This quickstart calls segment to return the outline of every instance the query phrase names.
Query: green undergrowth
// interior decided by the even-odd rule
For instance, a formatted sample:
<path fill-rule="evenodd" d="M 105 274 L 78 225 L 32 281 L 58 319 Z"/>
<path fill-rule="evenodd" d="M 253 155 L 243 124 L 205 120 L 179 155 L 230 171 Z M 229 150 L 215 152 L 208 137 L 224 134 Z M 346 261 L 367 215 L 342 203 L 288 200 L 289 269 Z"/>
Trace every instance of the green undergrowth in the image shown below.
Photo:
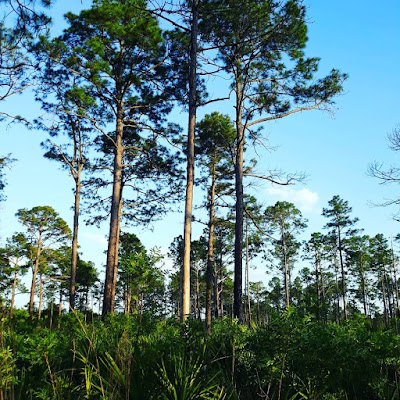
<path fill-rule="evenodd" d="M 319 322 L 310 317 L 301 317 L 293 309 L 283 313 L 272 317 L 266 326 L 244 326 L 228 319 L 214 321 L 211 335 L 207 336 L 202 322 L 192 320 L 182 325 L 174 320 L 159 320 L 148 317 L 140 320 L 134 316 L 114 315 L 102 321 L 94 316 L 87 320 L 82 313 L 65 314 L 50 322 L 48 318 L 30 320 L 25 312 L 17 311 L 12 318 L 3 314 L 0 325 L 0 400 L 53 399 L 65 400 L 74 399 L 140 400 L 163 399 L 179 400 L 194 399 L 324 399 L 399 399 L 399 384 L 400 340 L 396 328 L 382 328 L 361 317 L 341 324 Z"/>

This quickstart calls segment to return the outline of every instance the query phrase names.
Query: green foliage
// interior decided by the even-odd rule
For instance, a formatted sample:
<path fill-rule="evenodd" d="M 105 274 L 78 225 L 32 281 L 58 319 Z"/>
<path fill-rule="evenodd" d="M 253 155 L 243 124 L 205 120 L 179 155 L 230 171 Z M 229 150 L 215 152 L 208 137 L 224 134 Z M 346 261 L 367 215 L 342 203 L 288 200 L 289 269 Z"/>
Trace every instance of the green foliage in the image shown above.
<path fill-rule="evenodd" d="M 63 315 L 51 330 L 41 321 L 28 320 L 28 315 L 17 310 L 12 319 L 2 319 L 1 326 L 0 353 L 3 361 L 0 365 L 1 389 L 6 393 L 15 393 L 17 399 L 33 398 L 48 399 L 236 399 L 246 400 L 266 396 L 271 399 L 393 399 L 399 394 L 398 373 L 400 358 L 400 339 L 395 331 L 375 329 L 369 320 L 361 316 L 340 325 L 333 323 L 321 323 L 308 316 L 302 317 L 292 307 L 283 313 L 272 315 L 268 325 L 247 327 L 229 319 L 216 320 L 211 334 L 206 338 L 202 322 L 190 320 L 183 326 L 172 320 L 141 320 L 133 316 L 118 315 L 110 316 L 104 322 L 96 319 L 86 323 L 83 315 L 78 313 Z"/>

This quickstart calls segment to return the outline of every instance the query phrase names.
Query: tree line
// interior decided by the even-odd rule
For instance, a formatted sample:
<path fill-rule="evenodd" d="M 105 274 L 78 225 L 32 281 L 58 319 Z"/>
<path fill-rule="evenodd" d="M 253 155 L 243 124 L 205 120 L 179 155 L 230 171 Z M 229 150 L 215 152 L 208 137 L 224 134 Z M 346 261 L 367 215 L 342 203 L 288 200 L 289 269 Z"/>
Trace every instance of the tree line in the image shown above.
<path fill-rule="evenodd" d="M 243 304 L 243 322 L 267 325 L 271 316 L 293 307 L 301 315 L 314 315 L 317 320 L 340 322 L 361 314 L 370 319 L 379 320 L 387 326 L 398 318 L 399 296 L 398 264 L 400 235 L 387 239 L 383 234 L 365 235 L 347 202 L 335 195 L 321 213 L 327 221 L 323 232 L 313 232 L 308 240 L 303 239 L 307 221 L 293 203 L 279 200 L 275 205 L 263 207 L 253 198 L 246 198 L 246 225 L 244 242 L 245 276 Z M 10 313 L 14 312 L 16 290 L 26 290 L 30 293 L 28 311 L 40 319 L 43 311 L 61 314 L 64 305 L 69 303 L 70 289 L 71 231 L 65 221 L 50 206 L 40 206 L 29 209 L 20 209 L 17 216 L 24 229 L 14 234 L 0 250 L 1 280 L 0 294 Z M 139 315 L 150 314 L 161 318 L 180 317 L 182 304 L 181 288 L 184 242 L 183 236 L 176 237 L 169 247 L 169 257 L 173 262 L 173 271 L 168 271 L 163 267 L 164 257 L 157 248 L 147 250 L 135 234 L 122 231 L 120 236 L 118 270 L 116 287 L 115 308 L 120 312 Z M 209 328 L 213 318 L 234 317 L 233 271 L 234 255 L 234 214 L 214 219 L 213 235 L 210 247 L 210 228 L 206 227 L 200 238 L 191 242 L 191 296 L 192 318 L 208 321 Z M 100 307 L 104 287 L 93 264 L 78 257 L 75 288 L 76 308 L 86 313 L 101 313 Z M 269 272 L 269 282 L 251 280 L 252 265 Z M 21 279 L 30 268 L 32 272 L 31 288 L 23 289 Z M 35 297 L 40 301 L 35 308 Z"/>
<path fill-rule="evenodd" d="M 262 140 L 258 126 L 301 111 L 329 108 L 347 76 L 334 69 L 325 77 L 317 78 L 318 58 L 308 58 L 305 53 L 307 41 L 306 7 L 301 1 L 222 1 L 200 0 L 189 3 L 156 4 L 138 0 L 112 1 L 93 1 L 89 9 L 66 14 L 66 29 L 58 36 L 53 36 L 48 17 L 33 3 L 2 2 L 15 11 L 13 23 L 4 20 L 2 24 L 2 101 L 23 90 L 27 83 L 35 85 L 35 96 L 45 114 L 34 121 L 25 121 L 23 116 L 1 115 L 24 122 L 49 134 L 42 144 L 46 157 L 59 162 L 72 178 L 74 185 L 74 218 L 71 232 L 51 207 L 39 206 L 29 210 L 18 210 L 17 217 L 27 230 L 9 239 L 4 249 L 9 254 L 20 246 L 19 257 L 32 267 L 33 275 L 29 308 L 32 312 L 38 274 L 52 270 L 45 267 L 55 255 L 43 255 L 47 241 L 69 261 L 58 275 L 64 277 L 59 292 L 68 292 L 68 308 L 75 309 L 81 277 L 90 271 L 79 273 L 79 233 L 80 215 L 86 210 L 90 224 L 109 220 L 109 230 L 105 280 L 96 290 L 102 293 L 102 316 L 112 313 L 120 302 L 118 285 L 124 286 L 122 301 L 126 310 L 145 308 L 145 289 L 138 288 L 147 267 L 156 265 L 160 257 L 150 251 L 137 249 L 127 258 L 124 241 L 138 239 L 120 230 L 122 222 L 132 226 L 150 223 L 162 217 L 181 201 L 185 201 L 184 231 L 181 239 L 174 241 L 174 257 L 180 273 L 170 282 L 175 284 L 173 306 L 183 320 L 190 314 L 196 315 L 204 308 L 208 329 L 213 315 L 231 314 L 242 322 L 262 308 L 261 298 L 265 288 L 249 281 L 249 262 L 254 257 L 264 257 L 269 266 L 277 265 L 282 275 L 273 281 L 277 299 L 268 301 L 278 307 L 308 303 L 321 317 L 344 319 L 362 304 L 362 313 L 369 314 L 382 309 L 386 319 L 393 316 L 397 299 L 396 257 L 394 253 L 378 266 L 371 266 L 377 240 L 387 252 L 387 238 L 368 238 L 351 231 L 355 221 L 351 219 L 347 203 L 335 195 L 325 210 L 328 234 L 315 233 L 305 247 L 296 239 L 306 223 L 294 205 L 283 201 L 264 209 L 246 190 L 244 182 L 260 178 L 277 184 L 290 184 L 297 176 L 281 176 L 273 171 L 259 173 L 247 151 Z M 193 209 L 194 187 L 204 189 L 206 196 L 203 206 L 207 213 L 206 229 L 200 241 L 191 240 L 191 225 L 197 217 Z M 221 94 L 222 99 L 210 98 L 205 79 L 210 76 L 229 80 L 230 94 Z M 306 249 L 304 257 L 313 258 L 314 268 L 293 280 L 293 266 L 302 246 Z M 213 111 L 197 122 L 197 109 L 213 106 L 219 100 L 233 108 L 232 117 Z M 188 126 L 186 130 L 169 120 L 170 111 L 178 108 L 188 110 Z M 302 295 L 295 295 L 298 279 L 303 279 Z M 2 156 L 0 166 L 8 164 L 11 156 Z M 233 278 L 227 272 L 227 265 L 233 265 Z M 8 267 L 14 262 L 9 256 L 4 259 Z M 359 278 L 348 276 L 351 269 Z M 55 226 L 42 227 L 44 221 Z M 155 281 L 164 281 L 162 274 Z"/>

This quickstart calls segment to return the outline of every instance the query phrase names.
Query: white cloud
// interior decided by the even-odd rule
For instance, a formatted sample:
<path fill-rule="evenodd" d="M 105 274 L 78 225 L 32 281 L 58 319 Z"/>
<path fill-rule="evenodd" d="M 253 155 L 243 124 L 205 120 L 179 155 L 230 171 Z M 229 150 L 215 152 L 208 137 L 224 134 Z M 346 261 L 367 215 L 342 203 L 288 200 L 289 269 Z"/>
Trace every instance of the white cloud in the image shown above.
<path fill-rule="evenodd" d="M 298 189 L 289 188 L 285 187 L 271 187 L 267 189 L 268 195 L 273 197 L 279 201 L 287 201 L 292 203 L 296 205 L 302 212 L 307 213 L 319 212 L 320 210 L 316 207 L 320 199 L 318 193 L 312 191 L 306 188 Z"/>

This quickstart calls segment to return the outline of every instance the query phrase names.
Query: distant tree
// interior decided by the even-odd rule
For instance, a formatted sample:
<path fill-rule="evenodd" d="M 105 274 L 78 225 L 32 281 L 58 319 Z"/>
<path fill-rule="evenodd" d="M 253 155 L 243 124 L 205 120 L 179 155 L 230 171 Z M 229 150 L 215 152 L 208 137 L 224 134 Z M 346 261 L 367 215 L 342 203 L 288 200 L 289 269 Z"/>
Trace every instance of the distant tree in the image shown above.
<path fill-rule="evenodd" d="M 9 313 L 12 314 L 14 309 L 16 292 L 18 287 L 21 283 L 21 277 L 26 274 L 28 267 L 28 256 L 29 256 L 26 238 L 23 234 L 14 234 L 11 238 L 7 239 L 5 247 L 0 249 L 1 257 L 1 275 L 0 282 L 2 282 L 0 292 L 11 290 Z"/>
<path fill-rule="evenodd" d="M 352 274 L 350 274 L 358 278 L 356 284 L 356 295 L 361 301 L 365 317 L 369 315 L 370 289 L 370 283 L 368 277 L 370 269 L 371 256 L 370 251 L 370 244 L 371 238 L 367 235 L 360 236 L 356 235 L 351 237 L 346 241 L 347 255 L 347 263 Z"/>
<path fill-rule="evenodd" d="M 265 307 L 265 301 L 264 301 L 266 289 L 263 283 L 263 282 L 260 281 L 256 282 L 250 282 L 250 289 L 251 295 L 255 304 L 256 310 L 256 320 L 258 324 L 259 324 L 264 321 L 265 321 L 265 317 L 267 317 Z"/>
<path fill-rule="evenodd" d="M 209 333 L 211 328 L 212 310 L 213 276 L 215 275 L 214 262 L 214 257 L 215 227 L 218 218 L 216 214 L 217 200 L 220 196 L 222 198 L 230 186 L 227 182 L 231 179 L 234 167 L 232 158 L 233 146 L 236 133 L 232 122 L 229 117 L 216 112 L 205 116 L 196 126 L 197 134 L 197 141 L 196 152 L 199 159 L 199 165 L 203 172 L 202 180 L 207 192 L 207 202 L 206 207 L 209 213 L 207 234 L 208 238 L 206 281 L 206 323 Z"/>
<path fill-rule="evenodd" d="M 37 98 L 41 103 L 46 115 L 35 121 L 38 128 L 43 130 L 49 134 L 50 138 L 40 144 L 47 151 L 44 155 L 47 159 L 58 161 L 63 169 L 66 169 L 74 180 L 74 206 L 72 247 L 70 268 L 69 301 L 70 309 L 73 310 L 75 306 L 76 278 L 78 259 L 78 242 L 82 179 L 84 168 L 89 169 L 89 149 L 94 139 L 92 135 L 95 128 L 90 119 L 97 115 L 97 119 L 101 121 L 101 109 L 97 107 L 94 99 L 78 86 L 79 80 L 66 68 L 53 69 L 50 55 L 46 54 L 50 59 L 43 56 L 45 64 L 41 72 L 41 85 L 37 90 Z M 60 142 L 60 135 L 65 135 L 66 140 Z"/>
<path fill-rule="evenodd" d="M 204 287 L 207 262 L 207 254 L 208 246 L 206 236 L 199 236 L 201 237 L 197 240 L 192 241 L 190 248 L 191 248 L 191 280 L 190 278 L 191 286 L 191 307 L 194 318 L 200 319 L 201 305 L 203 298 Z M 182 272 L 182 268 L 184 257 L 184 240 L 182 236 L 175 237 L 169 248 L 169 255 L 172 260 L 175 267 L 180 269 L 181 272 L 180 279 L 183 280 Z"/>
<path fill-rule="evenodd" d="M 282 285 L 281 280 L 277 277 L 273 277 L 268 283 L 269 290 L 267 290 L 267 294 L 266 296 L 269 303 L 271 307 L 277 311 L 281 311 L 282 307 L 284 307 L 285 303 L 284 285 Z"/>
<path fill-rule="evenodd" d="M 300 111 L 323 108 L 332 103 L 332 97 L 341 92 L 345 76 L 334 70 L 323 79 L 313 80 L 318 67 L 318 58 L 305 58 L 304 50 L 307 40 L 306 7 L 302 1 L 285 1 L 281 2 L 248 0 L 244 1 L 205 0 L 200 3 L 202 18 L 199 25 L 199 31 L 204 41 L 211 44 L 211 48 L 215 51 L 215 63 L 232 79 L 231 88 L 235 97 L 236 142 L 235 159 L 236 198 L 235 255 L 235 316 L 241 320 L 242 314 L 242 257 L 244 217 L 244 191 L 243 187 L 244 167 L 244 151 L 247 134 L 254 137 L 256 125 L 272 120 L 279 119 Z"/>
<path fill-rule="evenodd" d="M 300 248 L 300 243 L 296 236 L 304 230 L 306 226 L 306 221 L 299 210 L 291 203 L 285 201 L 281 202 L 279 201 L 273 206 L 268 206 L 264 212 L 264 222 L 265 230 L 270 236 L 266 239 L 271 242 L 272 248 L 271 254 L 278 259 L 280 268 L 282 272 L 284 285 L 285 301 L 286 308 L 290 305 L 290 292 L 291 270 L 295 259 Z"/>
<path fill-rule="evenodd" d="M 335 248 L 339 256 L 339 262 L 341 274 L 341 288 L 344 318 L 346 321 L 348 317 L 346 299 L 346 278 L 345 255 L 345 250 L 346 240 L 355 234 L 357 231 L 354 227 L 358 220 L 358 218 L 351 218 L 352 209 L 348 204 L 348 202 L 342 199 L 336 194 L 328 203 L 329 207 L 322 210 L 322 215 L 330 220 L 325 226 L 324 229 L 330 229 L 331 238 L 335 241 Z"/>
<path fill-rule="evenodd" d="M 80 310 L 86 312 L 89 308 L 89 295 L 93 296 L 96 289 L 97 291 L 97 285 L 99 281 L 98 274 L 95 264 L 91 261 L 85 261 L 78 257 L 77 269 L 76 274 L 76 287 L 77 305 Z"/>
<path fill-rule="evenodd" d="M 30 248 L 30 260 L 32 267 L 32 280 L 30 292 L 29 308 L 28 308 L 30 316 L 33 317 L 35 291 L 37 280 L 37 276 L 40 266 L 43 261 L 44 251 L 50 249 L 54 249 L 66 244 L 66 241 L 70 239 L 71 235 L 71 231 L 66 223 L 51 206 L 38 206 L 31 209 L 20 209 L 16 214 L 19 221 L 25 228 L 26 233 L 24 233 L 27 242 Z"/>
<path fill-rule="evenodd" d="M 324 291 L 325 293 L 323 274 L 322 268 L 323 260 L 326 259 L 325 248 L 326 245 L 324 236 L 319 232 L 315 232 L 311 234 L 311 238 L 304 245 L 304 251 L 305 253 L 304 258 L 311 261 L 313 265 L 314 269 L 314 283 L 316 299 L 316 312 L 317 318 L 321 318 L 321 307 L 324 300 Z"/>
<path fill-rule="evenodd" d="M 158 267 L 162 257 L 157 249 L 147 251 L 140 241 L 137 236 L 131 233 L 122 233 L 121 238 L 120 267 L 119 282 L 123 288 L 124 309 L 125 313 L 137 313 L 141 319 L 145 310 L 151 311 L 155 314 L 161 315 L 163 314 L 165 283 L 164 272 Z"/>
<path fill-rule="evenodd" d="M 370 239 L 370 251 L 371 263 L 370 268 L 374 273 L 376 278 L 375 282 L 375 286 L 382 303 L 380 308 L 383 312 L 385 323 L 388 324 L 389 320 L 394 314 L 394 310 L 391 293 L 392 289 L 392 283 L 390 277 L 390 271 L 392 263 L 391 252 L 388 241 L 383 234 L 378 234 Z"/>

